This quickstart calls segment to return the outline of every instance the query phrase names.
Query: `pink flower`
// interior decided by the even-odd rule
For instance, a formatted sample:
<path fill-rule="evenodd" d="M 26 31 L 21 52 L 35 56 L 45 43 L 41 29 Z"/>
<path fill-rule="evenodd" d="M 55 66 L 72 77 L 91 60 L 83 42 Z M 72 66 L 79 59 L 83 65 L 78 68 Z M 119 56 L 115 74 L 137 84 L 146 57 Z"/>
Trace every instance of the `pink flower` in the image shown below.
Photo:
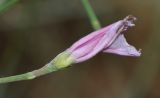
<path fill-rule="evenodd" d="M 98 53 L 102 51 L 102 52 L 118 54 L 119 55 L 130 56 L 139 57 L 141 54 L 140 49 L 138 52 L 135 47 L 128 44 L 124 36 L 123 32 L 127 30 L 130 26 L 131 27 L 136 25 L 133 23 L 136 19 L 136 18 L 132 16 L 128 16 L 122 20 L 119 21 L 103 28 L 99 30 L 93 32 L 86 36 L 82 38 L 71 46 L 70 48 L 66 50 L 66 51 L 70 53 L 70 57 L 71 55 L 74 59 L 75 63 L 78 63 L 89 59 L 94 56 Z"/>

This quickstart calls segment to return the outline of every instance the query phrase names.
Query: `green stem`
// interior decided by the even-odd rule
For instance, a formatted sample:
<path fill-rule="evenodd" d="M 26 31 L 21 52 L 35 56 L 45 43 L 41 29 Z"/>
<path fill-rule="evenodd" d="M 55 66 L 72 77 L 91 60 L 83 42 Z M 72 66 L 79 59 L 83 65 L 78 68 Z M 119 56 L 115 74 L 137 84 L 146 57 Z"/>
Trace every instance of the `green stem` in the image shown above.
<path fill-rule="evenodd" d="M 102 28 L 101 27 L 100 23 L 97 18 L 88 0 L 82 0 L 82 3 L 87 13 L 92 25 L 95 30 Z"/>
<path fill-rule="evenodd" d="M 54 63 L 50 63 L 48 64 L 37 70 L 36 70 L 22 74 L 18 75 L 12 76 L 1 78 L 0 79 L 0 84 L 5 83 L 13 82 L 18 81 L 26 80 L 30 80 L 38 77 L 52 72 L 55 71 L 59 70 L 58 69 L 57 67 L 52 64 Z"/>
<path fill-rule="evenodd" d="M 1 13 L 7 10 L 19 1 L 20 0 L 8 0 L 4 2 L 5 3 L 0 4 L 0 13 Z"/>
<path fill-rule="evenodd" d="M 50 62 L 41 68 L 33 71 L 18 75 L 12 76 L 1 78 L 0 79 L 0 84 L 4 83 L 15 82 L 15 81 L 28 80 L 34 79 L 40 76 L 45 75 L 52 72 L 57 71 L 64 68 L 69 66 L 74 63 L 74 59 L 72 57 L 71 58 L 69 53 L 64 51 L 64 52 L 61 53 L 57 56 Z"/>

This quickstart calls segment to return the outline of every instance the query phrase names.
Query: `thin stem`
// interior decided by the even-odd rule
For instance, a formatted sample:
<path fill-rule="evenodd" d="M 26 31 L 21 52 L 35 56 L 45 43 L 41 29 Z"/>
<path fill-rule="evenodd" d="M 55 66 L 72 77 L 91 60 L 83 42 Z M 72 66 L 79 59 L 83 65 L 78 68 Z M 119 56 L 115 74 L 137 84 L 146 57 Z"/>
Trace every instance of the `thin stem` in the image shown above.
<path fill-rule="evenodd" d="M 12 76 L 1 78 L 0 79 L 0 84 L 4 83 L 15 82 L 15 81 L 28 80 L 34 79 L 40 76 L 48 74 L 52 72 L 57 71 L 61 69 L 65 68 L 71 65 L 71 63 L 72 65 L 74 60 L 73 58 L 68 55 L 70 55 L 69 53 L 64 51 L 64 52 L 61 53 L 57 56 L 50 62 L 41 68 L 33 71 L 18 75 Z"/>
<path fill-rule="evenodd" d="M 82 0 L 82 3 L 87 13 L 92 25 L 95 30 L 102 28 L 101 27 L 100 22 L 99 22 L 97 17 L 94 12 L 88 0 Z"/>
<path fill-rule="evenodd" d="M 8 1 L 4 1 L 4 3 L 0 4 L 0 13 L 1 13 L 7 10 L 19 1 L 20 0 L 6 0 Z"/>
<path fill-rule="evenodd" d="M 23 74 L 12 76 L 1 78 L 0 79 L 0 84 L 5 83 L 13 82 L 17 81 L 28 80 L 34 79 L 40 76 L 50 73 L 54 71 L 57 71 L 59 69 L 57 67 L 52 64 L 54 63 L 50 63 L 48 64 L 47 64 L 41 68 L 40 69 L 29 72 Z"/>

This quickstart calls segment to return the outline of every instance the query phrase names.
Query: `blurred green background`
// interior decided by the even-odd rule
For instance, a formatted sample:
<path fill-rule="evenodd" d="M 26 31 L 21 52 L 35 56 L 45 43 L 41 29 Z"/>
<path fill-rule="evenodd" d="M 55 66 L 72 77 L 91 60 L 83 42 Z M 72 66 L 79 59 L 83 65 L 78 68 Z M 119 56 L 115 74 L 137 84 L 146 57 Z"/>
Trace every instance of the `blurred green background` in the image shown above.
<path fill-rule="evenodd" d="M 160 37 L 160 0 L 90 0 L 90 2 L 103 27 L 104 26 L 108 25 L 131 14 L 137 17 L 136 27 L 129 30 L 125 35 L 129 43 L 137 47 L 142 49 L 142 56 L 139 58 L 129 57 L 125 57 L 111 54 L 101 53 L 86 62 L 80 63 L 66 69 L 52 73 L 30 81 L 23 81 L 5 84 L 0 84 L 0 98 L 160 98 L 160 73 L 159 69 L 160 61 Z M 18 0 L 20 1 L 6 11 L 0 14 L 0 77 L 2 77 L 24 73 L 41 67 L 52 59 L 58 54 L 66 49 L 81 37 L 93 31 L 93 29 L 83 6 L 80 0 Z M 2 6 L 5 0 L 0 0 Z"/>

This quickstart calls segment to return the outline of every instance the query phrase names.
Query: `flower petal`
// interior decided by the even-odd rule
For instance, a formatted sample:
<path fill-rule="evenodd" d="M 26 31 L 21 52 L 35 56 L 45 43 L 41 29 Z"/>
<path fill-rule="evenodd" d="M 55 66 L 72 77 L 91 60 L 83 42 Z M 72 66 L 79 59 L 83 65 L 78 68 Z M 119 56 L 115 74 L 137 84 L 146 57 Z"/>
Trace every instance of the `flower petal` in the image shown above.
<path fill-rule="evenodd" d="M 72 51 L 73 51 L 81 47 L 85 46 L 85 45 L 90 43 L 91 42 L 96 39 L 96 37 L 104 34 L 105 32 L 109 27 L 110 26 L 107 26 L 99 30 L 95 31 L 84 37 L 79 40 L 72 45 L 69 50 Z"/>
<path fill-rule="evenodd" d="M 114 53 L 122 55 L 133 56 L 140 56 L 140 52 L 138 51 L 132 46 L 127 43 L 123 35 L 121 34 L 125 31 L 130 27 L 134 26 L 134 22 L 136 19 L 136 18 L 132 16 L 128 16 L 122 20 L 119 21 L 103 28 L 99 30 L 93 32 L 86 36 L 82 38 L 71 46 L 71 47 L 66 50 L 70 55 L 72 59 L 73 57 L 76 64 L 77 63 L 90 59 L 98 53 L 102 51 L 110 53 Z"/>
<path fill-rule="evenodd" d="M 106 27 L 104 27 L 104 28 L 92 33 L 85 37 L 80 40 L 73 45 L 68 50 L 72 55 L 75 59 L 76 63 L 84 61 L 94 56 L 99 52 L 103 50 L 105 46 L 110 46 L 112 42 L 116 39 L 120 32 L 116 32 L 123 26 L 123 21 L 119 21 Z"/>
<path fill-rule="evenodd" d="M 112 45 L 107 48 L 103 50 L 103 52 L 112 53 L 121 55 L 130 56 L 140 56 L 141 55 L 140 51 L 137 51 L 135 47 L 128 44 L 123 34 L 119 35 L 117 39 L 111 44 Z"/>

